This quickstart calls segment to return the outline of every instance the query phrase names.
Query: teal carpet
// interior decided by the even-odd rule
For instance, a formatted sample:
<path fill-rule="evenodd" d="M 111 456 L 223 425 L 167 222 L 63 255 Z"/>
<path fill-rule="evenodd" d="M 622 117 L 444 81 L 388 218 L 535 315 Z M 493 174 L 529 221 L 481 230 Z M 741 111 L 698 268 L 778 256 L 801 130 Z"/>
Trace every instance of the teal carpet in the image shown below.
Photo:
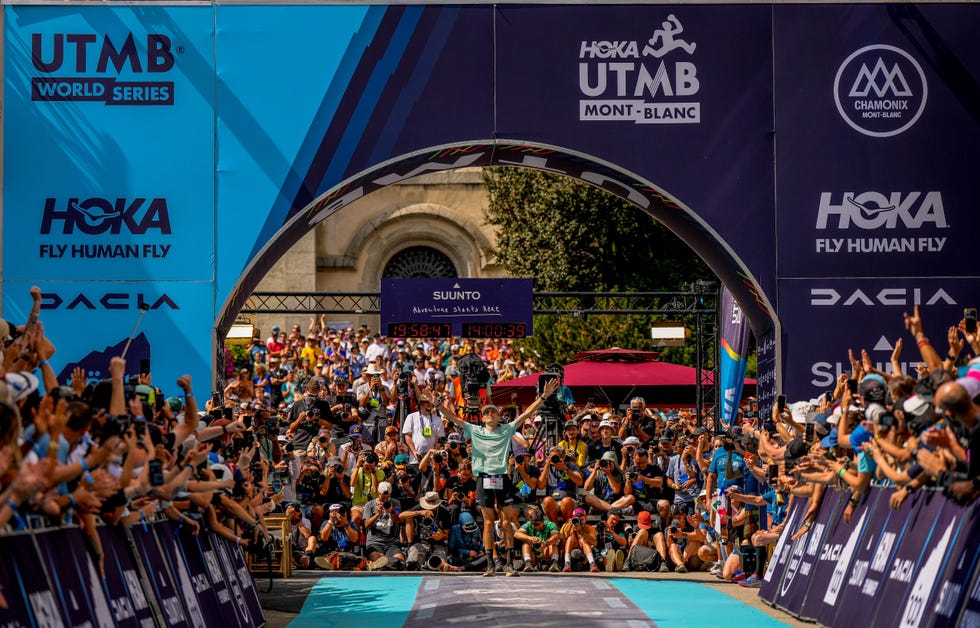
<path fill-rule="evenodd" d="M 695 628 L 725 625 L 776 628 L 785 624 L 712 588 L 693 582 L 622 579 L 564 578 L 558 575 L 486 579 L 477 577 L 401 576 L 349 577 L 339 575 L 322 578 L 312 589 L 298 617 L 289 624 L 289 628 L 336 627 L 376 628 L 451 625 L 459 626 L 576 625 L 623 627 Z M 550 591 L 566 593 L 556 599 L 548 595 Z"/>
<path fill-rule="evenodd" d="M 641 580 L 637 579 L 610 579 L 615 586 L 661 628 L 685 628 L 708 627 L 721 625 L 748 626 L 755 628 L 774 628 L 787 625 L 719 591 L 693 582 Z"/>

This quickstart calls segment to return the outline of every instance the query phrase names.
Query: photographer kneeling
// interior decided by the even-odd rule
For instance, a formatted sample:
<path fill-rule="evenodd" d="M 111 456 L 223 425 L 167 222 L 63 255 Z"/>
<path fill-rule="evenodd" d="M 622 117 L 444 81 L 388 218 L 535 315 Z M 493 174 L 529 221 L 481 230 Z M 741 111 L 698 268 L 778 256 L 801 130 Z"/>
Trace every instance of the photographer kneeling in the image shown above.
<path fill-rule="evenodd" d="M 399 544 L 400 505 L 391 498 L 392 488 L 391 484 L 385 481 L 378 484 L 378 497 L 365 504 L 363 514 L 365 528 L 367 532 L 366 547 L 370 570 L 390 569 L 398 570 L 403 567 L 406 557 Z"/>

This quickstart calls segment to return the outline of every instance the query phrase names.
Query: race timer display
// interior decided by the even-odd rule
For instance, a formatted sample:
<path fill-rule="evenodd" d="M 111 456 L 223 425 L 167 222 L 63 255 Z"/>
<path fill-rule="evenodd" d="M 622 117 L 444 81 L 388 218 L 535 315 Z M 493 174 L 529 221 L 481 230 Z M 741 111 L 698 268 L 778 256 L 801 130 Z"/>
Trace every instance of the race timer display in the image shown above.
<path fill-rule="evenodd" d="M 527 337 L 527 327 L 526 323 L 499 323 L 463 322 L 461 336 L 465 338 L 522 338 Z"/>
<path fill-rule="evenodd" d="M 408 323 L 396 322 L 387 324 L 387 337 L 434 338 L 447 338 L 453 336 L 451 323 Z"/>

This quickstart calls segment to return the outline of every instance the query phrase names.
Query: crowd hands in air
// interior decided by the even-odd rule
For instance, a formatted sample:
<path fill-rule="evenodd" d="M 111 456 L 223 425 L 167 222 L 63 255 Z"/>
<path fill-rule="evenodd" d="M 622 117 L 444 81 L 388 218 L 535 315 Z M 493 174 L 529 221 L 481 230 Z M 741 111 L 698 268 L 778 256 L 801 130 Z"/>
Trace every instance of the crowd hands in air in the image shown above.
<path fill-rule="evenodd" d="M 550 382 L 531 406 L 501 408 L 467 399 L 457 365 L 465 355 L 479 356 L 488 367 L 491 385 L 536 369 L 502 341 L 386 339 L 365 329 L 333 330 L 314 318 L 305 336 L 297 324 L 288 335 L 275 327 L 269 339 L 254 338 L 247 366 L 229 370 L 226 388 L 200 402 L 187 375 L 180 378 L 168 399 L 147 374 L 128 378 L 125 359 L 113 358 L 108 381 L 90 381 L 77 369 L 70 383 L 60 384 L 48 363 L 55 350 L 38 318 L 41 292 L 33 289 L 34 309 L 25 326 L 8 325 L 0 406 L 0 524 L 9 530 L 77 523 L 86 531 L 94 557 L 102 559 L 96 523 L 127 525 L 165 516 L 196 534 L 203 526 L 251 551 L 268 551 L 272 543 L 265 517 L 274 512 L 290 519 L 292 560 L 297 568 L 333 570 L 427 570 L 515 574 L 531 571 L 708 571 L 746 586 L 758 586 L 769 546 L 780 537 L 792 499 L 812 498 L 796 537 L 806 534 L 828 485 L 851 492 L 848 519 L 871 485 L 895 485 L 893 507 L 921 487 L 936 486 L 962 504 L 977 498 L 979 460 L 975 398 L 980 398 L 980 371 L 964 352 L 980 356 L 980 339 L 967 320 L 949 330 L 945 357 L 922 334 L 919 310 L 904 319 L 923 359 L 915 374 L 901 372 L 898 341 L 889 374 L 875 369 L 864 352 L 825 394 L 811 401 L 775 406 L 769 417 L 759 417 L 752 399 L 743 404 L 731 429 L 714 432 L 684 409 L 654 408 L 637 396 L 624 409 L 570 404 L 560 414 L 545 410 L 542 401 L 557 392 L 557 381 Z"/>

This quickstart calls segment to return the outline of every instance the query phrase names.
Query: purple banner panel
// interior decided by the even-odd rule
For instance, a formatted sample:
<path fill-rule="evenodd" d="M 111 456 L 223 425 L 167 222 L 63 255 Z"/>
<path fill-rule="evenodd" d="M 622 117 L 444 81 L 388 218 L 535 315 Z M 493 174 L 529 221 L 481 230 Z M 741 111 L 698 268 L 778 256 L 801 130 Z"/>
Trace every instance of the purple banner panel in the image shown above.
<path fill-rule="evenodd" d="M 200 547 L 194 535 L 185 528 L 169 521 L 170 537 L 176 541 L 174 547 L 178 555 L 176 571 L 180 574 L 179 578 L 182 583 L 186 580 L 192 588 L 197 601 L 198 612 L 205 626 L 212 626 L 220 624 L 224 619 L 221 606 L 218 601 L 217 594 L 208 577 L 204 558 Z"/>
<path fill-rule="evenodd" d="M 973 628 L 980 625 L 980 573 L 975 571 L 967 582 L 968 593 L 964 602 L 963 607 L 960 612 L 959 620 L 953 625 L 962 626 Z"/>
<path fill-rule="evenodd" d="M 117 526 L 99 526 L 98 530 L 104 553 L 105 586 L 109 599 L 109 604 L 117 626 L 124 628 L 143 626 L 153 624 L 153 616 L 142 581 L 133 561 L 128 539 L 124 528 Z"/>
<path fill-rule="evenodd" d="M 76 626 L 87 625 L 108 626 L 114 623 L 100 575 L 90 557 L 81 531 L 76 527 L 66 527 L 34 535 L 38 551 L 46 567 L 66 621 L 70 625 Z"/>
<path fill-rule="evenodd" d="M 850 492 L 835 491 L 839 501 L 834 515 L 828 525 L 828 529 L 820 551 L 820 556 L 811 574 L 809 588 L 800 613 L 802 619 L 815 620 L 828 609 L 833 609 L 862 537 L 877 501 L 876 496 L 869 496 L 858 504 L 851 516 L 850 523 L 845 522 L 844 513 L 850 498 Z"/>
<path fill-rule="evenodd" d="M 843 496 L 835 491 L 827 489 L 823 496 L 817 515 L 810 530 L 795 543 L 775 601 L 775 605 L 797 616 L 801 611 L 805 596 L 811 581 L 813 568 L 820 554 L 830 523 L 835 520 L 839 513 Z"/>
<path fill-rule="evenodd" d="M 798 497 L 794 497 L 790 506 L 783 532 L 777 541 L 763 577 L 763 582 L 759 594 L 760 598 L 771 604 L 775 602 L 781 580 L 786 571 L 786 566 L 792 550 L 793 543 L 790 539 L 797 529 L 807 508 L 808 500 Z"/>
<path fill-rule="evenodd" d="M 978 559 L 980 555 L 980 511 L 975 502 L 963 516 L 960 531 L 945 570 L 938 579 L 939 583 L 932 602 L 926 606 L 926 614 L 919 625 L 936 627 L 953 625 L 963 605 L 973 576 L 977 573 Z M 964 623 L 972 621 L 973 626 L 980 622 L 980 615 L 974 614 L 970 619 L 964 618 Z"/>
<path fill-rule="evenodd" d="M 916 365 L 922 361 L 921 354 L 904 326 L 903 313 L 913 313 L 915 304 L 919 306 L 925 332 L 940 355 L 945 355 L 949 348 L 946 341 L 948 327 L 958 324 L 963 317 L 963 309 L 980 304 L 980 282 L 974 278 L 926 278 L 781 280 L 779 292 L 780 317 L 786 341 L 783 346 L 783 364 L 787 366 L 782 387 L 791 400 L 809 399 L 834 386 L 839 375 L 850 370 L 847 351 L 852 348 L 858 358 L 862 348 L 867 350 L 875 367 L 886 372 L 892 372 L 890 361 L 897 340 L 902 338 L 903 346 L 899 359 L 903 374 L 914 374 Z M 821 329 L 823 333 L 813 334 L 812 329 Z"/>
<path fill-rule="evenodd" d="M 138 524 L 128 527 L 136 548 L 137 555 L 149 577 L 150 588 L 155 596 L 166 624 L 171 627 L 189 628 L 191 624 L 189 623 L 186 610 L 181 601 L 181 592 L 176 585 L 165 556 L 159 546 L 153 528 L 147 525 Z"/>
<path fill-rule="evenodd" d="M 254 581 L 245 561 L 244 554 L 241 546 L 219 538 L 218 542 L 223 544 L 230 560 L 228 564 L 233 566 L 242 597 L 252 619 L 252 625 L 264 624 L 264 614 L 255 589 Z"/>
<path fill-rule="evenodd" d="M 833 617 L 836 621 L 828 621 L 825 625 L 837 625 L 836 620 L 852 625 L 868 625 L 877 610 L 877 600 L 889 573 L 899 542 L 908 527 L 910 519 L 918 504 L 915 499 L 908 499 L 896 510 L 890 509 L 889 498 L 893 491 L 886 489 L 874 489 L 879 495 L 879 504 L 874 510 L 868 523 L 868 533 L 863 540 L 852 571 L 845 586 Z"/>
<path fill-rule="evenodd" d="M 205 621 L 195 588 L 177 545 L 177 539 L 169 521 L 165 520 L 156 523 L 152 527 L 157 537 L 160 548 L 174 579 L 175 585 L 186 610 L 188 623 L 196 628 L 204 628 L 208 625 Z"/>
<path fill-rule="evenodd" d="M 196 536 L 196 545 L 202 558 L 209 584 L 216 598 L 223 617 L 226 622 L 229 617 L 235 616 L 238 624 L 242 625 L 240 612 L 236 611 L 237 605 L 232 595 L 232 591 L 226 579 L 217 553 L 212 544 L 212 539 L 216 538 L 215 534 L 207 533 Z M 188 551 L 188 555 L 193 555 L 194 551 Z"/>
<path fill-rule="evenodd" d="M 476 337 L 523 337 L 532 335 L 532 321 L 533 279 L 451 279 L 434 278 L 430 279 L 381 279 L 381 332 L 391 337 L 444 337 L 453 336 Z"/>
<path fill-rule="evenodd" d="M 935 530 L 924 558 L 917 570 L 901 614 L 901 627 L 906 628 L 917 628 L 923 624 L 923 620 L 933 618 L 935 614 L 934 598 L 942 588 L 948 591 L 945 587 L 940 587 L 941 578 L 950 563 L 958 563 L 960 555 L 955 552 L 955 544 L 962 532 L 963 523 L 967 520 L 968 509 L 947 499 L 937 491 L 930 496 L 935 500 L 942 500 Z"/>
<path fill-rule="evenodd" d="M 207 538 L 228 589 L 235 610 L 235 614 L 240 626 L 256 625 L 262 622 L 253 622 L 245 596 L 238 575 L 236 566 L 227 542 L 216 534 L 208 533 Z"/>
<path fill-rule="evenodd" d="M 976 44 L 977 7 L 969 4 L 910 5 L 801 3 L 773 5 L 776 112 L 779 271 L 782 277 L 849 277 L 859 268 L 866 275 L 878 272 L 892 276 L 928 275 L 927 269 L 946 276 L 974 275 L 972 265 L 964 263 L 962 252 L 974 246 L 972 236 L 980 226 L 980 215 L 975 210 L 975 165 L 980 157 L 980 128 L 977 124 L 974 77 L 980 64 L 980 49 Z"/>
<path fill-rule="evenodd" d="M 43 570 L 30 567 L 39 563 L 29 536 L 25 533 L 8 535 L 0 536 L 0 556 L 5 557 L 0 562 L 0 626 L 7 628 L 25 628 L 38 625 L 59 625 L 61 621 L 60 616 L 50 617 L 43 613 L 36 618 L 31 607 L 35 605 L 56 612 L 56 606 Z"/>
<path fill-rule="evenodd" d="M 942 557 L 951 541 L 955 525 L 950 521 L 943 521 L 940 517 L 947 499 L 939 492 L 918 491 L 914 494 L 917 504 L 909 520 L 904 536 L 900 537 L 895 555 L 892 561 L 886 578 L 876 597 L 877 612 L 871 624 L 875 626 L 897 626 L 906 606 L 913 581 L 927 561 L 932 561 L 938 571 Z"/>

